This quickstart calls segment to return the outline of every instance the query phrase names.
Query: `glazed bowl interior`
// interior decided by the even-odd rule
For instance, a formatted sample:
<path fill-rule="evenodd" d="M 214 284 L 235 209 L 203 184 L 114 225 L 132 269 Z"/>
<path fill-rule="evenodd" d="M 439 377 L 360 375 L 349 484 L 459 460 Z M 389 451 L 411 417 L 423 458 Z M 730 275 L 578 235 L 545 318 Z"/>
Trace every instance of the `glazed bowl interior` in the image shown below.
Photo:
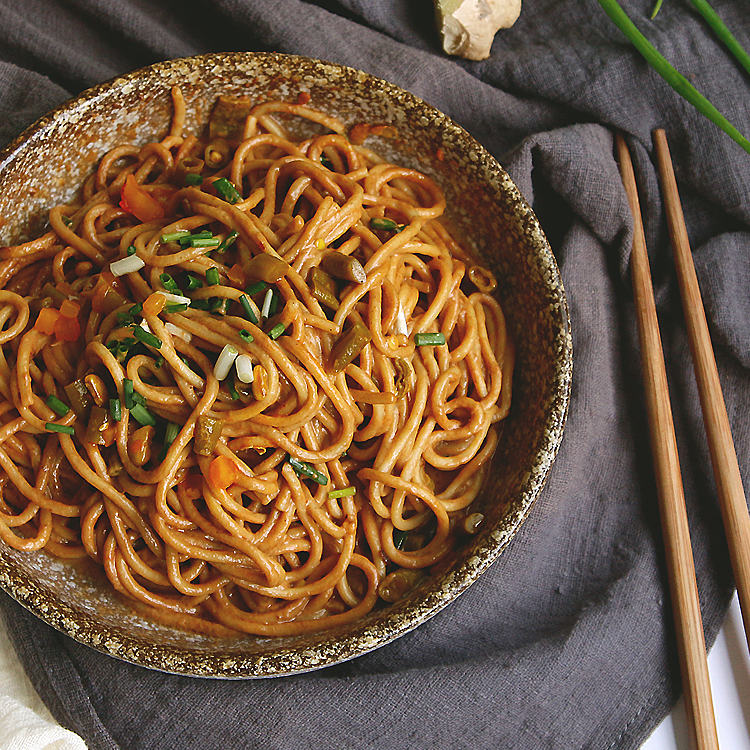
<path fill-rule="evenodd" d="M 499 279 L 499 295 L 517 351 L 511 410 L 502 431 L 490 479 L 473 506 L 486 517 L 480 532 L 454 554 L 449 563 L 397 603 L 378 608 L 357 623 L 322 633 L 272 639 L 247 636 L 226 639 L 190 633 L 147 620 L 118 598 L 102 579 L 84 567 L 70 565 L 41 552 L 30 554 L 13 550 L 0 542 L 0 585 L 15 599 L 46 622 L 88 646 L 139 665 L 182 674 L 229 678 L 277 676 L 312 670 L 361 655 L 410 631 L 456 598 L 496 559 L 518 530 L 539 493 L 559 448 L 568 404 L 572 363 L 568 313 L 561 279 L 550 248 L 532 212 L 506 173 L 480 145 L 448 118 L 404 90 L 355 70 L 315 60 L 272 54 L 236 53 L 197 57 L 161 63 L 91 89 L 33 125 L 0 155 L 0 245 L 15 243 L 43 232 L 49 208 L 72 199 L 78 187 L 106 151 L 120 143 L 142 144 L 165 136 L 172 117 L 171 86 L 179 85 L 187 104 L 186 132 L 200 134 L 218 94 L 296 101 L 300 92 L 308 92 L 311 106 L 341 118 L 348 127 L 363 122 L 395 125 L 397 138 L 370 138 L 366 145 L 394 162 L 419 169 L 434 178 L 446 193 L 448 222 L 460 242 L 474 250 Z"/>

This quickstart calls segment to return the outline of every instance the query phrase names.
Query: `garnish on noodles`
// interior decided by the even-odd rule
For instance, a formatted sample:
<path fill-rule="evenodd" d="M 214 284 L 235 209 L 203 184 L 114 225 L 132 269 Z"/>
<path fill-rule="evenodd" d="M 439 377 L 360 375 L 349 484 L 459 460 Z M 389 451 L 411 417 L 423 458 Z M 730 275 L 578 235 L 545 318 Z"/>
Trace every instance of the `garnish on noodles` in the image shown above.
<path fill-rule="evenodd" d="M 209 632 L 289 635 L 330 628 L 362 617 L 382 600 L 393 603 L 451 554 L 459 536 L 481 529 L 482 516 L 470 506 L 486 478 L 501 422 L 509 408 L 513 354 L 491 272 L 475 262 L 440 222 L 446 202 L 435 182 L 418 171 L 388 163 L 347 133 L 342 122 L 304 104 L 219 98 L 205 136 L 185 134 L 185 102 L 175 88 L 173 124 L 165 139 L 142 146 L 120 145 L 106 154 L 73 203 L 51 209 L 48 232 L 37 239 L 0 250 L 0 538 L 14 548 L 95 562 L 120 596 L 162 621 Z M 294 138 L 288 126 L 305 120 L 317 134 Z"/>

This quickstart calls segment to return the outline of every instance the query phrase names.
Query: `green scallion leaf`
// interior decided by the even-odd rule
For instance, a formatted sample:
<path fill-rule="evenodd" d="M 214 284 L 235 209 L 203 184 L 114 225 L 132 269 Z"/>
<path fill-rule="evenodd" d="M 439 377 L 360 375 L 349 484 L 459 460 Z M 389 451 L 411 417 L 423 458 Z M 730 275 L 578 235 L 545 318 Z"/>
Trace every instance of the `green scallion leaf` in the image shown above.
<path fill-rule="evenodd" d="M 75 432 L 73 427 L 68 425 L 60 425 L 53 423 L 45 423 L 45 428 L 47 431 L 67 434 L 70 435 L 74 435 Z"/>
<path fill-rule="evenodd" d="M 70 408 L 58 398 L 54 395 L 50 394 L 46 399 L 46 403 L 49 408 L 59 416 L 64 417 L 70 412 Z"/>
<path fill-rule="evenodd" d="M 132 328 L 135 338 L 147 345 L 158 349 L 161 347 L 162 343 L 160 339 L 152 333 L 143 329 L 137 325 Z"/>
<path fill-rule="evenodd" d="M 254 339 L 253 335 L 245 329 L 240 329 L 238 333 L 241 339 L 247 343 L 253 343 Z"/>
<path fill-rule="evenodd" d="M 268 332 L 268 336 L 272 339 L 277 339 L 285 330 L 285 326 L 279 322 L 278 324 L 274 325 L 272 329 Z"/>
<path fill-rule="evenodd" d="M 164 362 L 165 361 L 163 356 L 159 355 L 154 361 L 154 365 L 153 365 L 155 369 L 159 369 L 163 366 Z"/>
<path fill-rule="evenodd" d="M 228 390 L 232 400 L 236 401 L 240 398 L 239 394 L 236 389 L 234 382 L 234 378 L 230 376 L 230 377 L 226 378 L 225 382 L 227 385 Z"/>
<path fill-rule="evenodd" d="M 212 267 L 206 270 L 206 281 L 207 285 L 218 285 L 220 281 L 218 268 Z"/>
<path fill-rule="evenodd" d="M 394 529 L 393 532 L 393 542 L 396 549 L 401 550 L 403 549 L 406 539 L 408 535 L 408 531 L 404 530 Z"/>
<path fill-rule="evenodd" d="M 446 341 L 443 333 L 418 333 L 414 335 L 415 346 L 430 346 L 445 345 Z"/>
<path fill-rule="evenodd" d="M 119 326 L 125 326 L 129 325 L 133 323 L 133 316 L 128 313 L 118 312 L 116 316 Z"/>
<path fill-rule="evenodd" d="M 185 185 L 192 186 L 200 185 L 203 181 L 203 177 L 199 174 L 194 172 L 188 172 L 185 176 L 183 181 Z"/>
<path fill-rule="evenodd" d="M 242 200 L 242 197 L 235 186 L 226 178 L 223 177 L 216 180 L 212 183 L 219 197 L 232 204 L 236 204 Z"/>
<path fill-rule="evenodd" d="M 735 38 L 719 16 L 706 0 L 690 0 L 693 5 L 712 29 L 721 42 L 725 45 L 747 72 L 750 73 L 750 56 Z"/>
<path fill-rule="evenodd" d="M 164 440 L 165 447 L 172 444 L 179 434 L 181 429 L 180 425 L 169 421 L 166 426 Z"/>
<path fill-rule="evenodd" d="M 206 248 L 214 246 L 218 246 L 219 242 L 218 238 L 212 236 L 207 238 L 191 238 L 187 245 L 188 246 L 194 248 Z"/>
<path fill-rule="evenodd" d="M 109 399 L 109 405 L 110 413 L 114 421 L 120 422 L 122 418 L 122 405 L 120 399 L 116 398 L 117 399 Z"/>
<path fill-rule="evenodd" d="M 156 426 L 156 418 L 150 413 L 146 407 L 140 404 L 135 404 L 130 411 L 133 418 L 143 426 L 149 425 L 152 426 Z"/>
<path fill-rule="evenodd" d="M 398 225 L 394 220 L 383 218 L 372 218 L 369 223 L 369 228 L 375 230 L 398 232 L 402 232 L 403 226 Z"/>
<path fill-rule="evenodd" d="M 188 237 L 190 234 L 188 230 L 178 230 L 178 231 L 171 233 L 161 235 L 161 242 L 165 243 L 174 242 L 180 242 L 183 238 Z"/>
<path fill-rule="evenodd" d="M 232 230 L 223 241 L 215 251 L 221 253 L 228 249 L 236 240 L 239 235 L 237 231 Z"/>
<path fill-rule="evenodd" d="M 311 479 L 323 486 L 328 484 L 328 478 L 322 473 L 307 463 L 299 460 L 293 457 L 289 457 L 288 462 L 289 464 L 299 476 L 303 476 Z"/>
<path fill-rule="evenodd" d="M 259 281 L 254 283 L 246 288 L 245 293 L 246 294 L 251 297 L 258 293 L 266 291 L 269 287 L 268 283 L 263 281 Z"/>
<path fill-rule="evenodd" d="M 129 315 L 134 316 L 142 313 L 143 308 L 141 304 L 137 303 L 129 308 L 128 313 Z"/>
<path fill-rule="evenodd" d="M 173 278 L 170 274 L 165 273 L 160 275 L 160 280 L 166 291 L 171 293 L 178 294 L 183 294 Z"/>
<path fill-rule="evenodd" d="M 190 305 L 190 308 L 205 311 L 209 311 L 210 307 L 210 299 L 193 299 Z"/>
<path fill-rule="evenodd" d="M 750 141 L 738 131 L 725 116 L 660 54 L 639 30 L 615 0 L 597 0 L 603 9 L 649 64 L 675 91 L 698 110 L 702 114 L 723 130 L 744 149 L 750 154 Z"/>
<path fill-rule="evenodd" d="M 130 257 L 136 254 L 137 250 L 135 246 L 133 245 L 129 245 L 126 251 L 126 257 Z"/>
<path fill-rule="evenodd" d="M 197 277 L 190 274 L 188 274 L 186 278 L 185 284 L 188 291 L 192 291 L 202 287 L 203 285 L 203 281 Z"/>
<path fill-rule="evenodd" d="M 244 295 L 239 297 L 239 300 L 246 318 L 251 322 L 256 325 L 258 324 L 258 318 L 255 312 L 252 307 L 251 303 L 248 297 Z"/>
<path fill-rule="evenodd" d="M 356 494 L 356 487 L 350 486 L 345 488 L 334 490 L 328 492 L 328 497 L 332 499 L 342 498 L 343 497 L 352 496 Z"/>
<path fill-rule="evenodd" d="M 165 306 L 166 313 L 171 314 L 184 311 L 188 309 L 188 303 L 167 303 Z"/>
<path fill-rule="evenodd" d="M 125 408 L 129 410 L 133 408 L 134 404 L 133 396 L 134 392 L 134 388 L 133 381 L 129 379 L 125 378 L 123 381 L 123 397 Z"/>

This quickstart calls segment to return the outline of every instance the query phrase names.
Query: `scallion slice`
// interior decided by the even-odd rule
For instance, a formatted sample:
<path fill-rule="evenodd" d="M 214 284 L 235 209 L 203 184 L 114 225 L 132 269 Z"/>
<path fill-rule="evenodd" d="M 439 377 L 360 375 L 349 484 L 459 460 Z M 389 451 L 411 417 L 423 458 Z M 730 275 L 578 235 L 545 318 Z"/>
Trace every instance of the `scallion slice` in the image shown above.
<path fill-rule="evenodd" d="M 47 397 L 46 402 L 47 406 L 55 412 L 59 416 L 64 417 L 70 412 L 70 408 L 58 398 L 55 395 L 51 394 Z"/>
<path fill-rule="evenodd" d="M 146 407 L 141 404 L 135 404 L 130 411 L 131 414 L 135 420 L 139 422 L 143 426 L 149 425 L 152 426 L 156 426 L 156 418 L 150 413 Z"/>
<path fill-rule="evenodd" d="M 241 339 L 247 343 L 253 343 L 254 339 L 253 335 L 245 329 L 241 329 L 237 332 Z"/>
<path fill-rule="evenodd" d="M 170 274 L 164 273 L 159 277 L 162 284 L 165 290 L 172 293 L 177 294 L 181 294 L 181 291 L 174 279 Z"/>
<path fill-rule="evenodd" d="M 237 377 L 245 384 L 253 382 L 254 377 L 252 360 L 250 356 L 245 354 L 243 354 L 238 356 L 235 362 Z"/>
<path fill-rule="evenodd" d="M 152 333 L 143 329 L 139 326 L 134 326 L 132 330 L 135 338 L 147 345 L 158 349 L 161 347 L 162 343 L 160 339 Z"/>
<path fill-rule="evenodd" d="M 232 204 L 236 204 L 242 200 L 242 197 L 235 186 L 226 178 L 223 177 L 216 180 L 212 183 L 219 197 Z"/>
<path fill-rule="evenodd" d="M 160 239 L 162 243 L 177 242 L 188 236 L 191 233 L 187 230 L 179 230 L 172 233 L 162 234 Z"/>
<path fill-rule="evenodd" d="M 262 281 L 258 281 L 249 286 L 245 291 L 248 296 L 252 296 L 268 289 L 269 285 L 267 282 Z"/>
<path fill-rule="evenodd" d="M 120 422 L 122 418 L 122 405 L 120 399 L 116 398 L 117 399 L 110 399 L 109 402 L 110 413 L 114 421 Z"/>
<path fill-rule="evenodd" d="M 414 335 L 415 346 L 434 346 L 445 345 L 446 341 L 443 333 L 418 333 Z"/>
<path fill-rule="evenodd" d="M 45 428 L 47 431 L 67 434 L 70 435 L 74 435 L 75 432 L 73 427 L 68 425 L 61 425 L 49 422 L 45 424 Z"/>
<path fill-rule="evenodd" d="M 185 176 L 183 181 L 185 185 L 192 186 L 200 185 L 203 181 L 203 177 L 199 174 L 194 172 L 188 172 Z"/>
<path fill-rule="evenodd" d="M 126 254 L 128 256 L 132 256 L 136 254 L 137 250 L 135 246 L 131 245 L 127 247 Z"/>
<path fill-rule="evenodd" d="M 221 351 L 214 367 L 214 376 L 221 381 L 227 377 L 238 355 L 238 350 L 230 344 L 225 345 Z"/>
<path fill-rule="evenodd" d="M 328 497 L 332 499 L 336 499 L 349 496 L 352 496 L 356 494 L 356 489 L 353 485 L 345 488 L 334 490 L 328 492 Z"/>
<path fill-rule="evenodd" d="M 114 262 L 110 263 L 110 271 L 114 277 L 122 276 L 139 271 L 146 266 L 144 261 L 136 255 L 131 255 Z"/>
<path fill-rule="evenodd" d="M 239 235 L 237 231 L 232 230 L 223 241 L 216 250 L 216 251 L 220 253 L 226 251 L 236 240 Z"/>
<path fill-rule="evenodd" d="M 268 318 L 270 315 L 271 305 L 273 298 L 273 289 L 269 288 L 266 292 L 262 305 L 261 312 L 261 318 Z"/>
<path fill-rule="evenodd" d="M 268 336 L 272 339 L 277 339 L 285 330 L 285 326 L 279 322 L 278 324 L 274 325 L 268 333 Z"/>
<path fill-rule="evenodd" d="M 402 232 L 403 226 L 398 225 L 394 220 L 383 218 L 372 218 L 369 223 L 369 227 L 374 230 L 398 232 Z"/>
<path fill-rule="evenodd" d="M 304 476 L 313 480 L 322 486 L 328 484 L 328 478 L 322 473 L 307 463 L 293 457 L 289 457 L 288 462 L 289 464 L 299 476 Z"/>
<path fill-rule="evenodd" d="M 218 285 L 220 281 L 219 273 L 218 268 L 214 267 L 209 267 L 206 272 L 206 281 L 207 285 Z"/>
<path fill-rule="evenodd" d="M 258 324 L 258 319 L 256 314 L 252 306 L 248 297 L 242 294 L 239 299 L 241 305 L 244 313 L 247 319 L 251 322 L 256 325 Z"/>
<path fill-rule="evenodd" d="M 171 314 L 184 311 L 188 309 L 190 303 L 167 303 L 165 306 L 166 313 Z"/>
<path fill-rule="evenodd" d="M 123 381 L 123 396 L 124 404 L 126 409 L 132 409 L 134 405 L 133 394 L 134 396 L 134 388 L 133 381 L 129 379 L 125 378 Z"/>
<path fill-rule="evenodd" d="M 188 274 L 186 278 L 186 288 L 188 291 L 192 291 L 202 287 L 204 282 L 200 279 L 190 274 Z"/>

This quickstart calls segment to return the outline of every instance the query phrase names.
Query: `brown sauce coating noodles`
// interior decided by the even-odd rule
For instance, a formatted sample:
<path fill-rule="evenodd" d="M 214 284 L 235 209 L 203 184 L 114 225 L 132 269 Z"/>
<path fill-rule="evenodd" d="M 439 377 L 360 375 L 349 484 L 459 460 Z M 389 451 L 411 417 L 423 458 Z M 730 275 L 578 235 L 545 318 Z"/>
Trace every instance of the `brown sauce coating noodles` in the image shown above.
<path fill-rule="evenodd" d="M 440 222 L 446 204 L 440 188 L 425 174 L 389 163 L 347 137 L 342 122 L 301 104 L 222 100 L 209 136 L 184 135 L 185 103 L 175 89 L 173 126 L 163 141 L 139 147 L 121 144 L 104 157 L 74 203 L 51 210 L 49 231 L 41 238 L 0 251 L 0 538 L 13 548 L 96 562 L 118 593 L 157 618 L 195 629 L 274 636 L 331 628 L 363 616 L 382 599 L 393 601 L 451 553 L 461 529 L 475 531 L 479 520 L 470 505 L 483 484 L 509 403 L 513 352 L 490 272 L 476 265 Z M 286 131 L 291 118 L 306 118 L 319 134 L 297 141 Z"/>

